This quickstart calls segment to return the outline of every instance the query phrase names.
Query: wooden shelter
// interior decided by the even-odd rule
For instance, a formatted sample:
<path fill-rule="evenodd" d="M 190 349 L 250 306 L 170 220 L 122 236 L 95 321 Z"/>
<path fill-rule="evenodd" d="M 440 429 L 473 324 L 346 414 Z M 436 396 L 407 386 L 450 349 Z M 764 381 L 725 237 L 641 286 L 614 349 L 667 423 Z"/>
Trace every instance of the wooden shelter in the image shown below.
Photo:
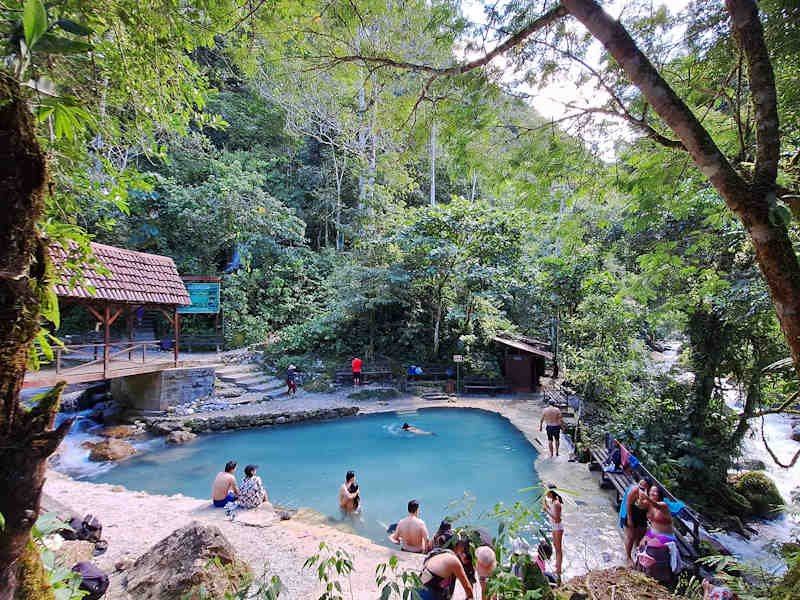
<path fill-rule="evenodd" d="M 539 386 L 539 379 L 545 373 L 546 360 L 552 360 L 553 356 L 550 352 L 538 348 L 531 343 L 534 340 L 525 341 L 497 336 L 492 339 L 504 348 L 504 359 L 505 377 L 514 392 L 528 392 L 535 391 Z"/>
<path fill-rule="evenodd" d="M 70 303 L 82 305 L 96 318 L 103 330 L 102 376 L 107 379 L 110 374 L 110 362 L 114 356 L 127 353 L 129 362 L 135 349 L 133 334 L 134 316 L 140 308 L 160 311 L 174 329 L 173 362 L 177 367 L 180 348 L 180 318 L 177 308 L 192 304 L 189 295 L 172 259 L 168 257 L 129 250 L 96 243 L 91 243 L 94 260 L 77 266 L 71 258 L 71 246 L 66 249 L 59 245 L 52 245 L 48 251 L 55 268 L 56 278 L 55 291 L 61 303 Z M 111 353 L 110 327 L 120 317 L 126 318 L 128 323 L 128 344 L 121 344 L 123 348 Z M 146 358 L 146 344 L 155 345 L 155 340 L 138 344 L 142 351 L 142 364 Z M 57 353 L 56 372 L 60 369 L 61 352 Z M 96 358 L 98 348 L 94 348 L 95 363 L 100 361 Z"/>

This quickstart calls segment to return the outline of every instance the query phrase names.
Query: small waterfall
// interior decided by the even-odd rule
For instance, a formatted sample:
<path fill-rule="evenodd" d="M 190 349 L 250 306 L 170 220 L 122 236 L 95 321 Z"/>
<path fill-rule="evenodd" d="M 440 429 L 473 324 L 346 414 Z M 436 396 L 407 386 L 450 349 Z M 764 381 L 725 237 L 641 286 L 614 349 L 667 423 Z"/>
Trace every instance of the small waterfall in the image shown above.
<path fill-rule="evenodd" d="M 792 505 L 792 498 L 800 496 L 800 461 L 789 469 L 785 469 L 776 464 L 765 447 L 762 438 L 762 419 L 752 419 L 750 424 L 751 428 L 742 443 L 742 461 L 762 461 L 765 466 L 764 471 L 775 483 L 781 495 L 789 505 L 786 513 L 775 519 L 769 520 L 759 520 L 749 524 L 759 532 L 748 540 L 734 534 L 718 534 L 717 536 L 737 557 L 749 562 L 757 562 L 766 570 L 780 573 L 786 568 L 779 556 L 781 544 L 795 540 L 800 536 L 800 514 L 797 510 L 797 504 Z M 788 462 L 800 448 L 800 443 L 791 439 L 792 427 L 792 420 L 789 416 L 776 414 L 765 416 L 763 420 L 763 434 L 773 452 L 784 462 Z M 738 412 L 742 409 L 741 395 L 737 386 L 723 385 L 727 405 Z"/>

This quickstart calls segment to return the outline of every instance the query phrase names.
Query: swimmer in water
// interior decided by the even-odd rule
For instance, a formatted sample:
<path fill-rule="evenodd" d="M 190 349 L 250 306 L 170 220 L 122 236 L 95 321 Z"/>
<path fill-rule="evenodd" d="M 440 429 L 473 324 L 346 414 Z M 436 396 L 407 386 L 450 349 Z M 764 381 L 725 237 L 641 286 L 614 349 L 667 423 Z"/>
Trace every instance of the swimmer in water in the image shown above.
<path fill-rule="evenodd" d="M 435 435 L 431 432 L 425 431 L 411 425 L 406 422 L 403 424 L 402 429 L 403 431 L 411 433 L 418 435 Z"/>

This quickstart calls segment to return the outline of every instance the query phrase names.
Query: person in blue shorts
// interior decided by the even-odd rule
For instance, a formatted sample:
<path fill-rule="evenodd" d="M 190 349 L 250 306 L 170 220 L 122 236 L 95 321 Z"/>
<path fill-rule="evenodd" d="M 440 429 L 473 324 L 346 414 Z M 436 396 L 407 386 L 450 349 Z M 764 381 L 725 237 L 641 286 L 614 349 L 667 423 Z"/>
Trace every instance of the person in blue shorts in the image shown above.
<path fill-rule="evenodd" d="M 226 463 L 224 471 L 217 474 L 212 486 L 212 500 L 215 507 L 223 507 L 230 502 L 235 501 L 239 494 L 239 490 L 236 483 L 236 479 L 234 473 L 238 464 L 234 461 L 230 461 Z"/>

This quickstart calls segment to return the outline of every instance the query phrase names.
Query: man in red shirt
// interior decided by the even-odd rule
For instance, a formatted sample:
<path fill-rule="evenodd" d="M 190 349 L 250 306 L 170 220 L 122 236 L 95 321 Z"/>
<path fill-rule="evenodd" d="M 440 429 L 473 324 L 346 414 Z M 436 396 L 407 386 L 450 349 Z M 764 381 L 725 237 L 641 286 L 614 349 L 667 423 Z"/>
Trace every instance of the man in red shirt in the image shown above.
<path fill-rule="evenodd" d="M 362 360 L 357 357 L 353 358 L 351 365 L 352 365 L 353 384 L 354 386 L 362 384 Z"/>

